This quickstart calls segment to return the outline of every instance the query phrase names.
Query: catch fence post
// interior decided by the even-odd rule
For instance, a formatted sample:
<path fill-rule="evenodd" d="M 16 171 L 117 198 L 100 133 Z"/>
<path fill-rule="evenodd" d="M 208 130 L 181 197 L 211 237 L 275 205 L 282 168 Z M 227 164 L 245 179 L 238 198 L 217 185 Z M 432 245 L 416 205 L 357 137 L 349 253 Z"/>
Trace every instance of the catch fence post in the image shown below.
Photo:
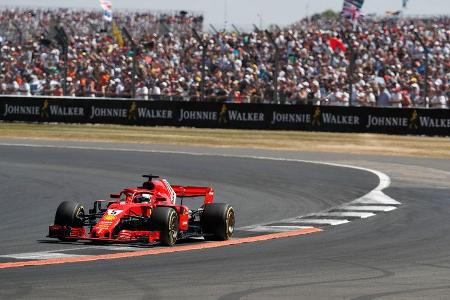
<path fill-rule="evenodd" d="M 241 33 L 240 31 L 235 24 L 232 24 L 232 27 L 239 36 Z"/>
<path fill-rule="evenodd" d="M 201 73 L 201 82 L 200 86 L 201 92 L 200 99 L 202 102 L 205 101 L 205 85 L 206 65 L 206 58 L 207 52 L 206 45 L 203 40 L 195 29 L 192 29 L 194 36 L 199 43 L 202 48 L 202 54 Z"/>
<path fill-rule="evenodd" d="M 130 42 L 133 54 L 132 59 L 132 72 L 131 95 L 132 99 L 136 99 L 136 85 L 137 65 L 137 55 L 138 47 L 136 43 L 134 41 L 131 35 L 126 27 L 122 27 L 122 31 L 129 42 Z"/>
<path fill-rule="evenodd" d="M 265 30 L 265 32 L 270 41 L 274 47 L 275 51 L 275 67 L 273 76 L 274 78 L 274 89 L 273 102 L 275 103 L 279 103 L 278 86 L 279 66 L 279 48 L 271 32 L 267 30 Z"/>
<path fill-rule="evenodd" d="M 211 24 L 209 24 L 210 27 L 216 35 L 217 34 L 219 33 L 217 29 Z"/>
<path fill-rule="evenodd" d="M 346 33 L 342 30 L 341 35 L 346 44 L 347 44 L 350 51 L 350 62 L 349 66 L 347 70 L 348 88 L 349 98 L 349 106 L 353 106 L 353 85 L 355 69 L 355 65 L 357 57 L 357 53 L 353 47 L 351 41 L 348 37 Z"/>
<path fill-rule="evenodd" d="M 64 96 L 67 96 L 68 94 L 67 80 L 68 74 L 68 59 L 69 43 L 69 39 L 67 34 L 63 27 L 56 26 L 55 28 L 56 34 L 56 40 L 61 47 L 63 52 L 63 60 L 64 58 L 62 77 L 63 75 L 63 92 Z"/>
<path fill-rule="evenodd" d="M 19 38 L 19 44 L 22 45 L 23 45 L 23 34 L 22 30 L 23 30 L 18 23 L 19 22 L 13 21 L 12 20 L 12 24 L 17 31 Z"/>
<path fill-rule="evenodd" d="M 411 26 L 412 31 L 419 42 L 424 49 L 425 59 L 424 81 L 424 89 L 425 99 L 428 99 L 429 95 L 429 88 L 428 84 L 429 74 L 429 49 L 428 47 L 420 35 L 417 29 L 413 26 Z"/>

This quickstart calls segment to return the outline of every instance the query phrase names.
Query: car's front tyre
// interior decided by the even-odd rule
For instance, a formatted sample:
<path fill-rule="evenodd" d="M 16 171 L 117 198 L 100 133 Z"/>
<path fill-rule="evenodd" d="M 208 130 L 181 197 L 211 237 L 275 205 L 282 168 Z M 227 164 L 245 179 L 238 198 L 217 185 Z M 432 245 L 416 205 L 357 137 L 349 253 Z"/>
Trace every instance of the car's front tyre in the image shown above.
<path fill-rule="evenodd" d="M 55 219 L 54 224 L 64 226 L 79 227 L 83 226 L 84 220 L 84 208 L 82 204 L 76 202 L 68 201 L 63 201 L 58 207 L 55 215 Z"/>
<path fill-rule="evenodd" d="M 84 218 L 85 214 L 83 205 L 79 203 L 70 201 L 63 201 L 58 207 L 55 216 L 54 224 L 56 225 L 74 227 L 78 228 L 83 226 L 84 222 Z M 60 241 L 77 241 L 73 238 L 59 237 Z"/>
<path fill-rule="evenodd" d="M 151 218 L 151 229 L 160 232 L 160 241 L 162 245 L 169 246 L 174 246 L 177 240 L 178 234 L 178 217 L 177 213 L 173 208 L 169 207 L 157 207 L 152 211 Z"/>

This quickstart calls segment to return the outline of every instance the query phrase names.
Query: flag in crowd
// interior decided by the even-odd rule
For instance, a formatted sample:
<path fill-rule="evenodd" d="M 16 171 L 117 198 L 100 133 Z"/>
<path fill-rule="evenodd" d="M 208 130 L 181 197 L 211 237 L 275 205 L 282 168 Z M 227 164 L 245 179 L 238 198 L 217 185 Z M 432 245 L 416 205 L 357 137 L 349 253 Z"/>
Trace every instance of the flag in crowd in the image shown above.
<path fill-rule="evenodd" d="M 351 20 L 356 23 L 363 15 L 361 11 L 361 9 L 364 3 L 364 0 L 344 0 L 343 8 L 342 12 L 342 16 Z"/>
<path fill-rule="evenodd" d="M 112 11 L 112 5 L 111 1 L 107 0 L 100 0 L 100 4 L 104 12 L 103 18 L 107 21 L 111 22 L 113 20 Z"/>
<path fill-rule="evenodd" d="M 386 15 L 389 16 L 393 17 L 401 15 L 402 11 L 400 10 L 396 11 L 386 11 Z"/>
<path fill-rule="evenodd" d="M 107 21 L 112 23 L 112 33 L 118 45 L 122 48 L 124 47 L 124 40 L 122 36 L 121 32 L 115 21 L 113 20 L 112 5 L 111 1 L 109 0 L 100 0 L 100 4 L 104 12 L 103 18 Z"/>
<path fill-rule="evenodd" d="M 120 31 L 116 23 L 117 22 L 112 22 L 112 32 L 115 39 L 118 45 L 122 48 L 124 47 L 124 40 Z"/>
<path fill-rule="evenodd" d="M 342 52 L 346 52 L 347 50 L 347 48 L 341 39 L 335 38 L 330 38 L 328 41 L 329 44 L 333 51 L 336 51 L 336 49 L 340 49 Z"/>
<path fill-rule="evenodd" d="M 409 1 L 410 0 L 402 0 L 403 2 L 403 8 L 406 8 Z"/>

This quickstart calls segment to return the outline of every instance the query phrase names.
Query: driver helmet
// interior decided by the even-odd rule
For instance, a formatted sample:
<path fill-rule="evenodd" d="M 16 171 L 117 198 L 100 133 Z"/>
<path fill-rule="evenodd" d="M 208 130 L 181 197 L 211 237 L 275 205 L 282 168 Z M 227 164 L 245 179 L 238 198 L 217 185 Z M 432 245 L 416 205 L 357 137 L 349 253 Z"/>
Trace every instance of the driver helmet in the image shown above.
<path fill-rule="evenodd" d="M 135 202 L 138 203 L 149 202 L 150 200 L 150 194 L 141 194 L 135 197 Z"/>

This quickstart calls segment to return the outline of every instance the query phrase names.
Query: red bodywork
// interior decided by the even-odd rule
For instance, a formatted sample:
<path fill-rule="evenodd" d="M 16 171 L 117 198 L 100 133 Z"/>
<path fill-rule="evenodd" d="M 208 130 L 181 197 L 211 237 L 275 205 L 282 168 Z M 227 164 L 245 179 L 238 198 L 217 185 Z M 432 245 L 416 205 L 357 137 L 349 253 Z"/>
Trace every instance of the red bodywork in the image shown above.
<path fill-rule="evenodd" d="M 147 242 L 151 243 L 159 240 L 160 235 L 160 231 L 153 231 L 134 229 L 122 229 L 120 225 L 125 218 L 132 218 L 151 219 L 152 211 L 155 207 L 161 206 L 174 208 L 178 215 L 179 224 L 178 229 L 180 233 L 189 231 L 191 212 L 187 206 L 176 203 L 178 198 L 191 197 L 204 197 L 204 205 L 209 204 L 213 202 L 214 196 L 213 188 L 207 187 L 172 186 L 164 179 L 156 178 L 143 184 L 144 187 L 136 188 L 128 188 L 123 190 L 118 194 L 111 194 L 111 198 L 116 200 L 99 200 L 95 201 L 95 207 L 101 207 L 103 203 L 107 205 L 107 209 L 100 209 L 100 213 L 93 212 L 93 214 L 85 216 L 95 221 L 80 227 L 73 227 L 57 225 L 51 225 L 49 228 L 49 237 L 70 241 L 71 240 L 87 240 L 119 243 L 140 242 Z M 90 230 L 88 233 L 84 226 L 89 226 Z"/>

